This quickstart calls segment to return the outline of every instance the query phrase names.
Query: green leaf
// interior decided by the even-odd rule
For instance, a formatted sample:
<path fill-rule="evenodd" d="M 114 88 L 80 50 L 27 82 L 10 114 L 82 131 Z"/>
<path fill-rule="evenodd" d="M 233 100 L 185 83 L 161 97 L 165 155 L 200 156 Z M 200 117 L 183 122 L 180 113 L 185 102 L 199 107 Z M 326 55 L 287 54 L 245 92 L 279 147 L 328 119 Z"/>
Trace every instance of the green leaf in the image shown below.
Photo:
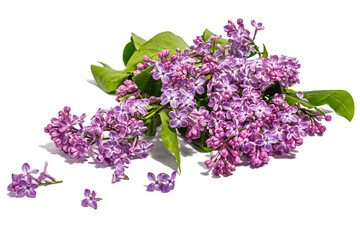
<path fill-rule="evenodd" d="M 99 62 L 99 63 L 103 65 L 103 67 L 94 65 L 91 65 L 91 71 L 99 87 L 107 93 L 112 93 L 116 90 L 118 86 L 124 82 L 131 74 L 131 72 L 123 71 L 119 71 L 112 69 L 109 65 Z"/>
<path fill-rule="evenodd" d="M 134 33 L 131 33 L 131 41 L 133 42 L 134 46 L 137 49 L 135 50 L 139 50 L 142 45 L 147 41 L 145 40 Z"/>
<path fill-rule="evenodd" d="M 208 29 L 204 29 L 206 30 L 204 31 L 202 37 L 205 42 L 213 35 L 217 35 Z M 223 38 L 220 38 L 215 41 L 216 46 L 218 44 L 219 44 L 223 46 L 225 46 L 228 42 L 228 40 Z M 215 49 L 219 49 L 216 47 L 215 45 Z"/>
<path fill-rule="evenodd" d="M 196 139 L 193 139 L 191 143 L 190 144 L 194 146 L 199 152 L 210 152 L 214 150 L 211 148 L 206 147 L 206 141 L 208 137 L 206 134 L 206 127 L 205 130 L 201 132 L 200 138 Z M 181 135 L 181 136 L 185 137 L 185 135 L 187 131 L 187 127 L 183 127 L 185 128 L 178 128 L 178 130 Z"/>
<path fill-rule="evenodd" d="M 154 116 L 147 120 L 146 119 L 145 127 L 147 127 L 147 131 L 145 131 L 145 135 L 150 136 L 150 137 L 155 136 L 156 132 L 156 128 L 161 125 L 161 121 L 160 117 L 158 113 L 157 112 Z"/>
<path fill-rule="evenodd" d="M 160 97 L 162 93 L 161 91 L 162 85 L 162 81 L 153 79 L 152 74 L 150 73 L 155 66 L 154 65 L 142 71 L 141 72 L 132 78 L 132 79 L 139 89 L 143 92 L 150 95 L 151 96 Z"/>
<path fill-rule="evenodd" d="M 161 135 L 162 141 L 165 147 L 170 151 L 174 153 L 177 163 L 179 167 L 179 171 L 181 174 L 180 159 L 180 155 L 178 141 L 177 136 L 176 129 L 170 127 L 169 124 L 170 120 L 169 114 L 168 116 L 169 111 L 163 111 L 159 113 L 159 114 L 163 125 L 161 131 Z"/>
<path fill-rule="evenodd" d="M 264 44 L 263 45 L 263 52 L 262 57 L 264 58 L 268 58 L 268 52 Z"/>
<path fill-rule="evenodd" d="M 135 71 L 137 69 L 136 65 L 143 62 L 142 59 L 145 55 L 154 60 L 158 58 L 158 53 L 162 51 L 160 50 L 167 49 L 170 51 L 170 55 L 177 52 L 174 49 L 179 48 L 182 50 L 188 46 L 184 40 L 180 37 L 170 32 L 163 32 L 156 35 L 152 38 L 144 43 L 131 57 L 128 62 L 126 66 L 126 71 L 131 72 Z"/>
<path fill-rule="evenodd" d="M 309 102 L 314 105 L 317 106 L 325 105 L 326 104 L 332 108 L 336 113 L 345 118 L 349 121 L 351 121 L 354 115 L 355 108 L 353 99 L 350 93 L 344 90 L 318 90 L 316 91 L 304 91 L 304 98 L 308 99 Z"/>
<path fill-rule="evenodd" d="M 353 99 L 351 95 L 347 91 L 343 90 L 325 90 L 307 91 L 303 91 L 305 99 L 301 99 L 296 96 L 296 91 L 289 89 L 285 89 L 286 93 L 285 96 L 285 100 L 289 105 L 293 105 L 299 103 L 306 107 L 310 109 L 314 108 L 320 113 L 324 114 L 326 113 L 321 111 L 316 107 L 326 105 L 330 106 L 336 113 L 345 118 L 349 121 L 351 121 L 354 115 L 355 108 Z"/>
<path fill-rule="evenodd" d="M 249 56 L 246 57 L 249 58 L 250 58 L 256 55 L 258 53 L 254 52 L 251 52 Z"/>
<path fill-rule="evenodd" d="M 131 57 L 134 53 L 136 50 L 135 46 L 134 45 L 133 41 L 130 41 L 125 47 L 123 51 L 123 60 L 125 67 Z"/>
<path fill-rule="evenodd" d="M 131 57 L 146 41 L 147 40 L 145 40 L 134 33 L 131 33 L 131 37 L 130 40 L 131 40 L 125 47 L 123 51 L 123 60 L 125 67 Z"/>

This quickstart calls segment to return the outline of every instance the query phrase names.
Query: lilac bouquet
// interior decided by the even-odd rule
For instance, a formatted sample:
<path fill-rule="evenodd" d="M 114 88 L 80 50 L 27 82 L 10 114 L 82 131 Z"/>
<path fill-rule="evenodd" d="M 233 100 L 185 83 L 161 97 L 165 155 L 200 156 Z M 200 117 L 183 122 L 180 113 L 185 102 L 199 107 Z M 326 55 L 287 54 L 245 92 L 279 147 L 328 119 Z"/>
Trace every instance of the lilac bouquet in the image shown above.
<path fill-rule="evenodd" d="M 109 110 L 99 109 L 95 115 L 91 117 L 89 125 L 83 126 L 85 114 L 80 116 L 72 115 L 68 106 L 59 112 L 58 118 L 53 118 L 45 130 L 58 147 L 74 158 L 88 158 L 91 150 L 96 160 L 114 169 L 112 182 L 128 178 L 125 172 L 127 165 L 135 158 L 146 158 L 153 145 L 145 140 L 143 136 L 154 136 L 160 126 L 162 141 L 166 148 L 173 153 L 178 164 L 180 173 L 180 153 L 178 143 L 178 133 L 190 144 L 202 152 L 213 152 L 212 156 L 204 162 L 214 175 L 229 176 L 243 160 L 248 160 L 255 168 L 268 163 L 271 156 L 288 154 L 303 143 L 303 138 L 309 135 L 322 134 L 327 128 L 320 122 L 332 120 L 328 110 L 319 107 L 326 104 L 339 115 L 351 121 L 354 114 L 354 103 L 350 94 L 343 90 L 295 91 L 289 88 L 299 83 L 299 61 L 294 57 L 270 55 L 265 45 L 259 46 L 254 41 L 259 31 L 264 30 L 263 24 L 252 21 L 253 34 L 246 28 L 242 18 L 233 23 L 230 19 L 224 27 L 226 39 L 206 29 L 202 35 L 195 38 L 192 45 L 188 46 L 183 39 L 170 32 L 162 32 L 147 41 L 132 33 L 130 41 L 123 50 L 124 71 L 115 70 L 108 65 L 100 62 L 101 66 L 91 65 L 92 73 L 99 87 L 109 94 L 116 94 L 117 105 Z M 173 189 L 172 178 L 162 175 L 156 179 L 154 174 L 150 173 L 149 178 L 153 183 L 148 187 L 148 191 L 158 190 L 167 192 Z"/>

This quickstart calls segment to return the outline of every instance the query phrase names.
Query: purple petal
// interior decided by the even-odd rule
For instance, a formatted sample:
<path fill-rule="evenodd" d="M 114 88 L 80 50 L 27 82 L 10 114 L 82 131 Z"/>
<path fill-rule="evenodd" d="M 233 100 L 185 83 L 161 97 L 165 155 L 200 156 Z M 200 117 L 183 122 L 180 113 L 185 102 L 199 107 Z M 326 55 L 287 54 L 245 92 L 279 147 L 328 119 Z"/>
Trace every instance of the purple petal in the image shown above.
<path fill-rule="evenodd" d="M 140 153 L 139 156 L 143 159 L 147 157 L 149 153 L 144 151 Z"/>
<path fill-rule="evenodd" d="M 26 180 L 22 179 L 20 181 L 20 185 L 25 186 L 29 185 L 28 184 L 28 182 Z M 28 178 L 28 180 L 29 180 L 29 179 Z"/>
<path fill-rule="evenodd" d="M 296 96 L 300 98 L 301 99 L 302 99 L 304 95 L 303 92 L 299 91 L 297 93 L 296 91 Z"/>
<path fill-rule="evenodd" d="M 270 143 L 266 143 L 268 144 L 265 144 L 264 148 L 266 152 L 270 152 L 272 149 L 272 144 Z"/>
<path fill-rule="evenodd" d="M 86 197 L 89 197 L 91 191 L 89 189 L 85 189 L 84 194 Z"/>
<path fill-rule="evenodd" d="M 277 137 L 272 135 L 272 136 L 269 137 L 269 141 L 272 143 L 277 143 L 278 139 Z"/>
<path fill-rule="evenodd" d="M 27 173 L 31 174 L 34 173 L 32 174 L 36 174 L 40 171 L 36 169 L 33 169 L 31 170 Z"/>
<path fill-rule="evenodd" d="M 172 118 L 176 118 L 176 113 L 174 111 L 170 111 L 169 114 L 170 117 Z"/>
<path fill-rule="evenodd" d="M 170 180 L 170 176 L 167 174 L 163 173 L 159 179 L 159 175 L 158 178 L 159 180 L 163 182 L 166 182 Z"/>
<path fill-rule="evenodd" d="M 176 128 L 180 125 L 178 124 L 181 124 L 181 121 L 177 119 L 173 119 L 169 122 L 169 126 L 172 128 Z"/>
<path fill-rule="evenodd" d="M 23 188 L 21 189 L 16 193 L 18 197 L 24 197 L 26 193 L 26 188 Z"/>
<path fill-rule="evenodd" d="M 173 171 L 171 175 L 171 179 L 174 180 L 176 178 L 177 172 L 175 171 Z"/>
<path fill-rule="evenodd" d="M 117 180 L 117 176 L 116 171 L 115 171 L 112 176 L 112 183 L 115 183 Z"/>
<path fill-rule="evenodd" d="M 91 193 L 91 197 L 95 198 L 96 196 L 96 191 L 93 190 Z"/>
<path fill-rule="evenodd" d="M 188 126 L 188 121 L 184 120 L 183 119 L 180 123 L 180 127 L 184 127 Z"/>
<path fill-rule="evenodd" d="M 196 90 L 199 95 L 200 93 L 200 95 L 204 93 L 204 88 L 201 86 L 199 86 Z"/>
<path fill-rule="evenodd" d="M 30 169 L 30 165 L 28 163 L 24 163 L 22 167 L 22 169 L 24 173 L 28 173 L 28 172 Z"/>
<path fill-rule="evenodd" d="M 164 184 L 162 187 L 161 192 L 164 193 L 168 193 L 171 189 L 170 183 L 166 183 L 168 184 Z"/>
<path fill-rule="evenodd" d="M 156 181 L 155 175 L 151 172 L 149 172 L 148 175 L 148 179 L 153 182 L 157 182 Z"/>
<path fill-rule="evenodd" d="M 256 27 L 256 22 L 253 20 L 251 20 L 251 25 L 254 27 Z"/>
<path fill-rule="evenodd" d="M 95 201 L 90 201 L 89 204 L 89 206 L 96 210 L 97 208 L 97 202 Z"/>
<path fill-rule="evenodd" d="M 261 146 L 265 144 L 265 140 L 264 139 L 260 139 L 256 141 L 255 140 L 255 144 L 258 146 Z"/>
<path fill-rule="evenodd" d="M 156 187 L 155 183 L 152 183 L 147 186 L 147 191 L 152 192 L 154 191 Z"/>
<path fill-rule="evenodd" d="M 152 77 L 156 80 L 160 79 L 161 75 L 157 70 L 153 75 Z"/>
<path fill-rule="evenodd" d="M 35 190 L 30 188 L 27 192 L 27 194 L 26 192 L 27 197 L 34 198 L 36 197 L 36 191 Z"/>
<path fill-rule="evenodd" d="M 11 175 L 12 177 L 12 181 L 14 182 L 18 182 L 19 180 L 19 178 L 17 174 L 13 174 Z"/>
<path fill-rule="evenodd" d="M 89 199 L 83 199 L 81 203 L 82 206 L 84 207 L 88 207 L 89 205 Z"/>
<path fill-rule="evenodd" d="M 48 162 L 46 161 L 45 160 L 44 172 L 46 172 L 48 166 Z"/>

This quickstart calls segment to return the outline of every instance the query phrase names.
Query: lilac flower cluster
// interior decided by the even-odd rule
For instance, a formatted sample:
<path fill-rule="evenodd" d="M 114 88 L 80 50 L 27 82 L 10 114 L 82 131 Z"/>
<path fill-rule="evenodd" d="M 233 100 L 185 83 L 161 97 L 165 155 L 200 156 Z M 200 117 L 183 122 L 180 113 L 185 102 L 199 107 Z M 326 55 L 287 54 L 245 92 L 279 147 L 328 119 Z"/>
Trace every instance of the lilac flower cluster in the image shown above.
<path fill-rule="evenodd" d="M 131 97 L 129 99 L 122 102 L 117 106 L 108 110 L 99 109 L 95 115 L 91 118 L 91 122 L 89 126 L 83 126 L 85 114 L 80 117 L 70 114 L 70 107 L 64 107 L 64 110 L 59 112 L 59 117 L 52 119 L 50 124 L 45 127 L 44 131 L 50 135 L 56 146 L 72 157 L 79 159 L 83 157 L 88 157 L 91 150 L 97 160 L 107 166 L 115 168 L 112 179 L 113 183 L 121 179 L 128 179 L 125 173 L 125 164 L 130 164 L 132 159 L 141 158 L 147 158 L 148 152 L 153 146 L 140 138 L 147 129 L 144 125 L 144 121 L 140 119 L 147 115 L 146 107 L 149 103 L 148 99 L 141 100 Z"/>
<path fill-rule="evenodd" d="M 203 58 L 203 63 L 202 67 L 196 66 L 197 61 L 191 54 L 189 49 L 186 49 L 182 53 L 178 48 L 174 54 L 169 57 L 169 50 L 164 50 L 159 53 L 159 58 L 155 63 L 155 67 L 152 72 L 155 80 L 161 79 L 162 83 L 162 94 L 160 98 L 160 104 L 163 105 L 170 106 L 171 110 L 169 115 L 172 119 L 169 124 L 173 128 L 182 128 L 186 127 L 187 131 L 185 135 L 185 141 L 190 142 L 194 139 L 199 138 L 202 131 L 204 131 L 209 119 L 209 111 L 204 107 L 198 108 L 195 96 L 205 94 L 204 85 L 206 81 L 205 73 L 209 73 L 209 72 L 213 65 L 206 63 L 211 61 L 211 56 L 209 55 L 209 59 Z M 200 53 L 209 52 L 207 48 L 211 46 L 211 43 L 206 44 L 200 39 L 194 41 L 200 42 L 195 51 Z"/>
<path fill-rule="evenodd" d="M 39 175 L 37 178 L 33 175 L 39 173 L 39 170 L 35 169 L 31 169 L 29 163 L 23 163 L 22 168 L 23 173 L 19 174 L 12 174 L 12 182 L 9 184 L 7 189 L 18 197 L 23 197 L 26 195 L 27 197 L 34 198 L 36 197 L 36 193 L 35 189 L 37 189 L 39 185 L 45 185 L 61 183 L 63 181 L 56 181 L 52 176 L 47 173 L 47 167 L 49 163 L 45 162 L 45 166 L 43 171 Z"/>
<path fill-rule="evenodd" d="M 176 50 L 176 54 L 169 56 L 169 50 L 162 50 L 159 54 L 159 59 L 155 61 L 155 67 L 152 71 L 154 79 L 162 81 L 160 104 L 167 106 L 171 110 L 168 115 L 171 117 L 170 128 L 187 128 L 185 139 L 188 143 L 200 137 L 202 132 L 206 131 L 206 146 L 218 152 L 205 162 L 206 166 L 212 169 L 215 175 L 229 175 L 240 162 L 240 156 L 247 156 L 252 165 L 259 166 L 269 161 L 269 157 L 275 154 L 288 153 L 303 143 L 304 136 L 325 132 L 325 128 L 319 121 L 325 117 L 317 112 L 302 108 L 298 105 L 290 106 L 284 101 L 285 95 L 280 92 L 270 97 L 264 97 L 264 93 L 268 88 L 277 84 L 282 88 L 287 88 L 299 82 L 298 73 L 300 66 L 296 58 L 273 55 L 269 57 L 264 57 L 254 42 L 257 32 L 264 29 L 263 23 L 250 22 L 255 29 L 254 36 L 250 38 L 250 31 L 246 29 L 242 19 L 237 19 L 237 26 L 230 19 L 224 29 L 229 39 L 225 46 L 215 43 L 221 36 L 212 36 L 205 41 L 199 36 L 193 41 L 194 45 L 184 51 Z M 330 116 L 326 115 L 325 119 L 330 121 Z M 254 54 L 259 56 L 250 59 Z"/>
<path fill-rule="evenodd" d="M 165 193 L 169 192 L 174 189 L 175 185 L 176 171 L 173 171 L 171 175 L 171 178 L 168 174 L 164 173 L 161 173 L 156 176 L 158 177 L 155 177 L 154 173 L 150 172 L 148 174 L 148 178 L 151 182 L 147 187 L 147 191 L 152 192 L 156 190 Z"/>

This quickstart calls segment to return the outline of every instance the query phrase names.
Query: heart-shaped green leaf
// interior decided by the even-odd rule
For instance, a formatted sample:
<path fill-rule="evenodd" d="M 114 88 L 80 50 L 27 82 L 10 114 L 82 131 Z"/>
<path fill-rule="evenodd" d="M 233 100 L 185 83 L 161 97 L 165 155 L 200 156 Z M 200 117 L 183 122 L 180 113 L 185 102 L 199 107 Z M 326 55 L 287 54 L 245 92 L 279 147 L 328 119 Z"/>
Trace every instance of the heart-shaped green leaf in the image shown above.
<path fill-rule="evenodd" d="M 354 115 L 355 108 L 353 99 L 350 93 L 344 90 L 318 90 L 314 91 L 304 91 L 304 96 L 312 105 L 319 106 L 327 104 L 333 109 L 336 113 L 345 118 L 349 121 L 351 121 Z"/>
<path fill-rule="evenodd" d="M 158 53 L 166 49 L 170 50 L 170 55 L 176 52 L 175 49 L 178 48 L 182 49 L 189 47 L 184 40 L 180 37 L 176 35 L 171 32 L 163 32 L 156 35 L 152 38 L 141 45 L 141 46 L 131 57 L 128 62 L 126 66 L 126 71 L 131 72 L 137 70 L 136 64 L 144 62 L 141 60 L 145 55 L 154 60 L 158 58 Z"/>
<path fill-rule="evenodd" d="M 303 92 L 304 96 L 304 99 L 301 99 L 296 96 L 296 91 L 289 89 L 285 89 L 286 93 L 285 96 L 285 100 L 289 105 L 293 105 L 297 103 L 301 104 L 309 109 L 314 108 L 318 111 L 318 106 L 327 105 L 333 109 L 336 113 L 345 118 L 349 121 L 351 121 L 354 115 L 355 108 L 353 99 L 350 93 L 344 90 L 325 90 L 305 91 Z"/>

